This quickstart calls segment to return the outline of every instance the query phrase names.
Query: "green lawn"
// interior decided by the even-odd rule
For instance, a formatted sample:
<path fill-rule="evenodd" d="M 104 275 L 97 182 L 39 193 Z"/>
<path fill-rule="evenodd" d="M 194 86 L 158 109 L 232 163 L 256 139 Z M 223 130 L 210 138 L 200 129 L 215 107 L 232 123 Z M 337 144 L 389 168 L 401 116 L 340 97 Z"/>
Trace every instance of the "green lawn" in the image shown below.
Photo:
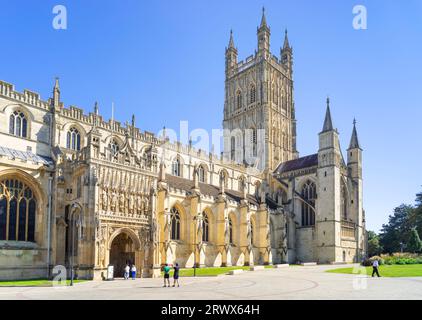
<path fill-rule="evenodd" d="M 53 286 L 53 281 L 44 279 L 38 279 L 34 280 L 26 280 L 6 281 L 0 281 L 0 287 L 12 287 L 10 286 L 17 287 L 48 287 Z M 74 280 L 74 284 L 86 281 L 87 280 Z M 70 280 L 66 281 L 67 285 L 71 284 L 70 283 Z"/>
<path fill-rule="evenodd" d="M 414 264 L 410 265 L 381 265 L 379 268 L 379 272 L 382 277 L 415 277 L 422 276 L 422 264 Z M 348 268 L 341 268 L 329 270 L 325 272 L 335 273 L 356 274 L 365 274 L 361 271 L 354 270 L 353 266 Z M 367 275 L 372 276 L 372 267 L 360 267 L 365 269 Z"/>
<path fill-rule="evenodd" d="M 251 268 L 248 266 L 234 266 L 230 267 L 210 267 L 196 268 L 196 276 L 216 276 L 221 274 L 225 274 L 232 270 L 237 269 L 248 270 Z M 194 268 L 183 268 L 185 269 L 180 269 L 179 274 L 182 277 L 189 277 L 194 275 Z M 273 268 L 273 266 L 269 265 L 263 267 L 267 268 Z M 171 278 L 173 275 L 173 268 L 170 273 Z M 163 272 L 161 274 L 163 277 Z"/>

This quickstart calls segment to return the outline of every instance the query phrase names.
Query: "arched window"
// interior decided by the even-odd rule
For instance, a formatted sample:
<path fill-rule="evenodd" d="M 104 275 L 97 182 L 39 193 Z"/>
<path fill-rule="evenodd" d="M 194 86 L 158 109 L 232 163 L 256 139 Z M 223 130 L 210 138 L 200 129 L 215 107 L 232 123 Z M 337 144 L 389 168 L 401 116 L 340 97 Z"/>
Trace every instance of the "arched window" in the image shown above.
<path fill-rule="evenodd" d="M 254 128 L 252 128 L 252 153 L 255 158 L 257 155 L 257 130 Z"/>
<path fill-rule="evenodd" d="M 78 151 L 80 150 L 81 142 L 81 137 L 79 131 L 75 128 L 73 127 L 69 129 L 69 130 L 67 133 L 67 143 L 66 145 L 68 149 L 70 149 Z"/>
<path fill-rule="evenodd" d="M 232 220 L 233 219 L 229 218 L 229 243 L 232 244 L 233 244 L 233 225 Z"/>
<path fill-rule="evenodd" d="M 180 240 L 180 215 L 178 211 L 174 206 L 171 210 L 170 214 L 171 230 L 171 239 L 174 240 Z"/>
<path fill-rule="evenodd" d="M 256 89 L 255 85 L 251 85 L 250 88 L 249 96 L 250 100 L 249 103 L 251 103 L 251 104 L 256 102 Z"/>
<path fill-rule="evenodd" d="M 0 182 L 0 240 L 4 240 L 25 241 L 34 242 L 35 228 L 36 204 L 36 199 L 32 189 L 20 181 L 15 179 L 8 179 Z"/>
<path fill-rule="evenodd" d="M 236 103 L 237 109 L 240 109 L 242 106 L 242 98 L 241 91 L 237 91 L 236 98 Z"/>
<path fill-rule="evenodd" d="M 201 164 L 198 168 L 198 174 L 199 182 L 204 183 L 205 183 L 205 170 L 203 166 Z"/>
<path fill-rule="evenodd" d="M 180 160 L 181 159 L 178 158 L 174 159 L 174 160 L 172 164 L 172 175 L 176 176 L 180 176 L 181 174 L 181 169 L 180 171 L 181 167 Z"/>
<path fill-rule="evenodd" d="M 254 224 L 251 220 L 250 222 L 250 242 L 253 247 L 254 245 Z"/>
<path fill-rule="evenodd" d="M 344 182 L 342 180 L 341 187 L 341 216 L 343 220 L 347 220 L 348 216 L 348 200 L 347 189 Z"/>
<path fill-rule="evenodd" d="M 235 159 L 235 155 L 236 145 L 236 141 L 235 137 L 231 137 L 230 150 L 230 158 L 233 162 Z"/>
<path fill-rule="evenodd" d="M 110 142 L 108 148 L 109 146 L 111 157 L 116 157 L 120 149 L 118 142 L 114 139 L 113 138 Z"/>
<path fill-rule="evenodd" d="M 316 187 L 314 183 L 309 180 L 307 180 L 302 189 L 302 193 L 301 193 L 303 201 L 302 202 L 302 226 L 311 226 L 315 225 L 315 213 L 314 209 L 315 207 L 316 191 Z"/>
<path fill-rule="evenodd" d="M 204 242 L 208 242 L 209 240 L 209 222 L 207 214 L 204 211 L 203 215 L 202 224 L 202 241 Z"/>
<path fill-rule="evenodd" d="M 16 136 L 26 138 L 27 136 L 27 120 L 24 114 L 20 111 L 14 111 L 10 116 L 9 129 L 9 133 Z"/>

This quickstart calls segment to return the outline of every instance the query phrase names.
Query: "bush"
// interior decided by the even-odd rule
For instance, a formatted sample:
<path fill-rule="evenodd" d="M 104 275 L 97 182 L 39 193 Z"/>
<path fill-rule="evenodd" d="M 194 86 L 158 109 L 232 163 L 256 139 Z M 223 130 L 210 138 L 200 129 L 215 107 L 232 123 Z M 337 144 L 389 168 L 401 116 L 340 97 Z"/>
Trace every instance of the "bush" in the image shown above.
<path fill-rule="evenodd" d="M 362 264 L 364 266 L 372 266 L 372 263 L 375 261 L 373 260 L 378 260 L 379 265 L 383 265 L 385 262 L 385 261 L 382 257 L 378 256 L 374 256 L 368 259 L 365 259 Z"/>
<path fill-rule="evenodd" d="M 381 257 L 380 257 L 386 265 L 392 265 L 396 264 L 400 265 L 413 264 L 422 264 L 422 255 L 415 254 L 411 253 L 393 253 L 395 254 L 387 255 L 381 255 Z M 372 257 L 371 259 L 372 259 L 376 257 Z"/>

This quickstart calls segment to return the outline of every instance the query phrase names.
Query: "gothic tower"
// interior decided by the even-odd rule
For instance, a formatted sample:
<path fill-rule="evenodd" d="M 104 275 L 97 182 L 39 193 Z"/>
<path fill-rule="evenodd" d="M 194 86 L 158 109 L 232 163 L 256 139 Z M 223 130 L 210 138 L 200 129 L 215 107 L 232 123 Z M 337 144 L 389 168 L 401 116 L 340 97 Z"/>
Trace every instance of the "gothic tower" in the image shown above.
<path fill-rule="evenodd" d="M 317 238 L 316 236 L 317 255 L 320 262 L 338 261 L 336 258 L 341 247 L 341 240 L 339 236 L 341 231 L 341 218 L 340 214 L 341 190 L 341 173 L 342 157 L 340 148 L 339 137 L 337 130 L 333 128 L 329 104 L 329 100 L 327 97 L 327 108 L 323 128 L 319 135 L 318 166 L 317 170 L 318 184 L 317 194 L 318 200 L 316 211 L 316 228 Z"/>
<path fill-rule="evenodd" d="M 297 158 L 298 154 L 296 148 L 296 124 L 293 97 L 293 64 L 292 51 L 286 32 L 283 46 L 280 50 L 280 58 L 270 53 L 270 29 L 266 22 L 265 11 L 263 11 L 260 25 L 257 29 L 257 51 L 243 61 L 238 62 L 232 31 L 230 35 L 229 45 L 226 49 L 225 89 L 224 118 L 223 122 L 224 136 L 224 159 L 246 164 L 267 172 L 271 172 L 282 162 Z"/>

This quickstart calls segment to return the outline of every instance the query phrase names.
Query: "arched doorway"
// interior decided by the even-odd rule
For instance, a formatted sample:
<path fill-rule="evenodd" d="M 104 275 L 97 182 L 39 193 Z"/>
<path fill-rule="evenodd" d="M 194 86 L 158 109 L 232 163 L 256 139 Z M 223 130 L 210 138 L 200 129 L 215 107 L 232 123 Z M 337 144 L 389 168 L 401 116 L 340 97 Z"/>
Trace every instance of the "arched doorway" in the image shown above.
<path fill-rule="evenodd" d="M 114 266 L 114 277 L 123 277 L 124 273 L 124 269 L 127 264 L 131 265 L 131 264 L 135 263 L 135 247 L 134 243 L 130 237 L 125 233 L 121 233 L 113 239 L 110 250 L 110 264 Z"/>

